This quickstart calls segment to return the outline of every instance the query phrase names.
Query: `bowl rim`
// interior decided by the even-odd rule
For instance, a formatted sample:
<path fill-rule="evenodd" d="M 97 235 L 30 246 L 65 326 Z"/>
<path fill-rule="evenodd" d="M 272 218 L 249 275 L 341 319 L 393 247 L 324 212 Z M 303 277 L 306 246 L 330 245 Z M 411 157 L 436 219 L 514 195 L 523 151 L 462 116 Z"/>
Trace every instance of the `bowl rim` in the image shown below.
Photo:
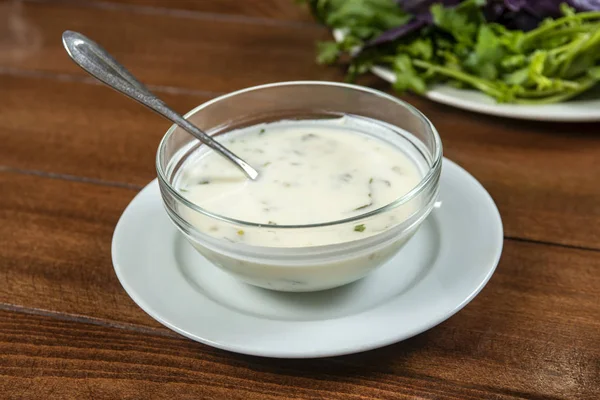
<path fill-rule="evenodd" d="M 283 86 L 328 86 L 356 90 L 380 97 L 406 109 L 419 119 L 430 131 L 433 137 L 434 147 L 433 162 L 427 172 L 416 186 L 408 192 L 391 202 L 381 207 L 359 215 L 347 218 L 324 222 L 298 225 L 272 225 L 240 220 L 221 215 L 202 208 L 189 200 L 182 195 L 170 184 L 165 172 L 167 166 L 163 166 L 161 162 L 161 154 L 165 151 L 167 139 L 174 133 L 178 126 L 174 124 L 167 130 L 159 144 L 156 155 L 156 168 L 159 181 L 176 200 L 193 210 L 214 219 L 237 225 L 256 228 L 267 227 L 273 230 L 316 228 L 328 227 L 356 222 L 386 212 L 410 201 L 424 191 L 440 172 L 443 158 L 443 152 L 441 139 L 435 127 L 427 117 L 415 107 L 408 103 L 384 92 L 360 85 L 327 81 L 284 81 L 254 86 L 231 92 L 217 97 L 201 104 L 189 111 L 183 117 L 187 119 L 202 110 L 216 103 L 244 93 Z"/>

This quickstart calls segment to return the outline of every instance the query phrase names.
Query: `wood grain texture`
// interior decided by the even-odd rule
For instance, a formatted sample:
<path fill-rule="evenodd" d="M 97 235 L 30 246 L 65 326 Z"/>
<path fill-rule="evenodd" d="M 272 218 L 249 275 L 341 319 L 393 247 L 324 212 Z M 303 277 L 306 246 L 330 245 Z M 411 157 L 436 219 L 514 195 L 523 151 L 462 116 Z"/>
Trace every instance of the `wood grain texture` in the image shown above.
<path fill-rule="evenodd" d="M 437 127 L 443 139 L 446 155 L 467 169 L 486 187 L 498 204 L 508 238 L 499 267 L 487 286 L 465 309 L 437 327 L 404 342 L 367 353 L 322 360 L 273 360 L 232 354 L 184 339 L 147 316 L 123 291 L 113 272 L 110 251 L 112 234 L 118 218 L 137 190 L 155 176 L 154 159 L 157 144 L 169 124 L 141 107 L 96 84 L 68 60 L 59 41 L 63 29 L 81 30 L 104 45 L 174 108 L 183 112 L 221 93 L 266 82 L 299 79 L 342 80 L 343 70 L 314 65 L 314 42 L 329 35 L 290 0 L 204 1 L 114 0 L 100 1 L 0 1 L 0 399 L 208 398 L 213 399 L 600 399 L 600 251 L 600 209 L 600 124 L 548 124 L 506 120 L 464 112 L 413 96 L 402 97 L 424 112 Z M 363 83 L 386 89 L 386 84 L 371 78 Z"/>
<path fill-rule="evenodd" d="M 183 12 L 187 11 L 239 17 L 270 19 L 280 20 L 287 23 L 294 22 L 302 22 L 308 24 L 314 24 L 314 20 L 310 15 L 306 6 L 294 0 L 269 0 L 251 1 L 229 0 L 107 0 L 103 1 L 87 0 L 83 0 L 89 3 L 102 3 L 106 6 L 111 3 L 127 6 L 138 7 L 152 7 L 157 9 L 151 11 L 158 13 L 162 12 L 164 13 Z"/>
<path fill-rule="evenodd" d="M 489 329 L 477 330 L 455 329 L 446 323 L 428 332 L 398 344 L 363 354 L 319 360 L 277 360 L 237 355 L 217 350 L 188 340 L 162 335 L 68 321 L 31 314 L 0 311 L 0 376 L 0 390 L 11 398 L 109 398 L 131 396 L 138 398 L 191 398 L 196 395 L 204 398 L 243 399 L 281 398 L 302 399 L 316 398 L 339 399 L 507 399 L 514 398 L 537 399 L 594 399 L 599 393 L 597 383 L 599 354 L 597 348 L 578 339 L 516 338 L 502 335 Z"/>
<path fill-rule="evenodd" d="M 433 103 L 415 96 L 405 96 L 407 100 L 417 107 L 433 122 L 440 134 L 444 147 L 444 155 L 462 166 L 479 180 L 492 196 L 497 204 L 504 222 L 505 236 L 580 247 L 600 249 L 600 186 L 596 183 L 600 176 L 600 123 L 574 124 L 525 121 L 505 119 L 476 114 Z"/>
<path fill-rule="evenodd" d="M 145 184 L 156 176 L 155 161 L 156 150 L 162 137 L 171 124 L 142 106 L 104 86 L 67 81 L 0 75 L 0 85 L 4 94 L 0 97 L 0 136 L 4 143 L 0 147 L 0 163 L 15 168 L 37 170 L 139 185 Z M 208 95 L 169 94 L 162 91 L 160 96 L 175 109 L 184 112 L 209 99 Z"/>
<path fill-rule="evenodd" d="M 591 124 L 547 124 L 495 119 L 459 111 L 412 96 L 404 97 L 429 116 L 440 131 L 446 155 L 464 167 L 481 181 L 497 202 L 504 221 L 506 236 L 600 249 L 600 186 L 596 183 L 600 172 L 600 137 L 595 133 L 599 126 Z M 19 169 L 36 170 L 143 186 L 155 177 L 154 159 L 157 146 L 169 123 L 140 106 L 104 87 L 73 79 L 57 79 L 53 75 L 0 75 L 0 86 L 4 89 L 0 101 L 0 157 L 2 164 Z M 157 92 L 174 108 L 183 112 L 209 99 L 212 94 L 160 87 Z M 558 169 L 558 164 L 570 167 Z"/>
<path fill-rule="evenodd" d="M 111 353 L 110 346 L 117 342 L 126 343 L 134 357 L 130 364 L 152 363 L 161 383 L 175 369 L 184 368 L 182 382 L 190 384 L 198 372 L 228 365 L 221 379 L 240 379 L 240 368 L 255 371 L 255 381 L 283 379 L 278 389 L 267 389 L 284 398 L 297 391 L 299 398 L 308 398 L 329 387 L 342 398 L 351 394 L 375 398 L 391 397 L 396 392 L 407 396 L 473 398 L 515 397 L 534 398 L 593 398 L 600 378 L 600 304 L 599 252 L 508 240 L 497 272 L 482 293 L 462 311 L 441 325 L 407 342 L 333 363 L 268 361 L 250 357 L 240 357 L 182 340 L 144 314 L 121 289 L 112 269 L 110 251 L 112 231 L 122 210 L 134 194 L 135 190 L 4 172 L 0 176 L 0 237 L 8 239 L 0 242 L 1 285 L 0 290 L 0 309 L 34 313 L 44 320 L 51 316 L 64 322 L 46 322 L 38 329 L 10 328 L 14 338 L 23 337 L 25 347 L 38 354 L 35 379 L 22 381 L 26 367 L 12 367 L 17 358 L 25 365 L 33 361 L 13 355 L 1 361 L 16 376 L 14 385 L 56 385 L 63 380 L 73 391 L 80 375 L 61 374 L 53 360 L 60 359 L 72 370 L 83 369 L 99 380 L 93 385 L 107 384 L 132 365 L 122 365 L 115 361 L 130 353 Z M 80 341 L 90 348 L 101 349 L 108 345 L 109 349 L 69 356 L 75 350 L 44 342 L 62 336 L 66 342 Z M 124 330 L 95 340 L 89 330 L 105 332 L 108 328 Z M 99 364 L 88 368 L 69 358 L 88 359 Z M 349 381 L 343 364 L 348 362 L 356 373 Z M 104 377 L 100 364 L 116 370 L 115 374 Z M 4 347 L 16 355 L 24 352 L 5 342 Z M 196 364 L 185 367 L 188 357 L 196 358 Z M 298 379 L 308 373 L 315 381 Z M 176 343 L 176 351 L 162 343 Z M 137 374 L 141 377 L 147 373 L 144 366 Z M 216 353 L 222 361 L 209 361 Z M 80 327 L 80 322 L 89 322 L 90 327 Z M 46 353 L 56 347 L 57 353 Z M 295 366 L 290 372 L 285 365 Z M 64 328 L 50 328 L 54 324 Z"/>
<path fill-rule="evenodd" d="M 28 51 L 27 41 L 7 39 L 0 57 L 1 86 L 6 95 L 0 97 L 3 134 L 8 140 L 3 148 L 5 163 L 16 168 L 43 170 L 142 185 L 153 177 L 153 160 L 156 144 L 168 124 L 103 88 L 82 88 L 76 81 L 90 81 L 65 55 L 58 39 L 61 31 L 75 21 L 103 43 L 146 81 L 154 85 L 177 110 L 187 110 L 224 90 L 283 79 L 342 79 L 339 69 L 319 67 L 314 64 L 313 42 L 324 30 L 205 20 L 199 20 L 120 10 L 78 6 L 68 3 L 26 3 L 10 9 L 25 22 L 21 25 L 39 33 L 41 40 Z M 589 248 L 600 248 L 600 186 L 595 183 L 600 173 L 600 140 L 598 124 L 563 124 L 535 123 L 495 118 L 461 111 L 414 96 L 404 96 L 407 100 L 425 113 L 434 123 L 442 136 L 446 155 L 466 168 L 480 180 L 496 200 L 505 221 L 506 234 L 511 237 Z M 47 126 L 31 127 L 30 121 L 37 119 L 39 110 L 44 110 Z M 46 149 L 35 158 L 30 156 L 29 143 L 37 143 Z M 42 82 L 48 77 L 61 83 Z M 191 23 L 181 29 L 181 19 Z M 137 24 L 128 23 L 133 17 Z M 380 82 L 379 89 L 388 85 Z"/>
<path fill-rule="evenodd" d="M 90 7 L 80 3 L 46 2 L 0 3 L 4 14 L 12 21 L 1 39 L 3 50 L 0 54 L 0 67 L 70 74 L 85 76 L 85 72 L 79 69 L 65 54 L 60 38 L 65 29 L 80 31 L 97 41 L 145 83 L 221 92 L 277 81 L 311 79 L 340 80 L 344 77 L 339 69 L 325 69 L 315 64 L 315 40 L 329 36 L 327 30 L 316 25 L 306 26 L 279 24 L 266 25 L 262 22 L 222 20 L 200 15 L 190 17 L 140 12 L 133 9 Z"/>
<path fill-rule="evenodd" d="M 0 174 L 0 253 L 0 302 L 15 305 L 61 312 L 77 316 L 82 315 L 131 323 L 146 323 L 150 321 L 142 311 L 137 308 L 120 287 L 112 268 L 110 247 L 113 230 L 121 213 L 135 194 L 135 190 L 4 172 Z"/>

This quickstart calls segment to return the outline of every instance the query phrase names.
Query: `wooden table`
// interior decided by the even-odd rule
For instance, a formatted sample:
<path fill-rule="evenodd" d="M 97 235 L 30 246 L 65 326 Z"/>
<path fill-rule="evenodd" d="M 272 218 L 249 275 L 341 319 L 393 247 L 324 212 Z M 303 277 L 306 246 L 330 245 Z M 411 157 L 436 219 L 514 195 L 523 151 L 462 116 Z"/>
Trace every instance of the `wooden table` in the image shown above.
<path fill-rule="evenodd" d="M 266 82 L 304 79 L 343 80 L 343 70 L 314 64 L 314 41 L 328 37 L 327 30 L 315 24 L 307 11 L 290 0 L 202 0 L 2 1 L 0 6 L 0 399 L 208 398 L 239 399 L 390 399 L 394 398 L 543 399 L 600 399 L 600 124 L 566 124 L 513 121 L 460 111 L 414 96 L 403 96 L 432 119 L 443 139 L 446 156 L 464 166 L 488 189 L 500 208 L 506 235 L 502 260 L 488 285 L 470 305 L 446 322 L 412 339 L 368 353 L 321 360 L 275 360 L 233 354 L 190 341 L 160 325 L 138 308 L 119 285 L 111 263 L 111 235 L 120 214 L 139 189 L 155 177 L 154 160 L 156 146 L 169 124 L 131 101 L 92 81 L 67 58 L 59 38 L 64 29 L 82 31 L 102 44 L 178 111 L 185 111 L 221 93 Z M 381 82 L 370 78 L 366 83 L 385 88 Z"/>

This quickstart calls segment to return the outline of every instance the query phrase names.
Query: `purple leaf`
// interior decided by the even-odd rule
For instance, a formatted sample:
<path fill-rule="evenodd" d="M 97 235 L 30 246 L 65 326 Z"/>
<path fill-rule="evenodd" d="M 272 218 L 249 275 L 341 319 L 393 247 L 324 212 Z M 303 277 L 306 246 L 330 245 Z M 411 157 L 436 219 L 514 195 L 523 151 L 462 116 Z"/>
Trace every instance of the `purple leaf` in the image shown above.
<path fill-rule="evenodd" d="M 410 13 L 414 15 L 425 14 L 429 14 L 429 10 L 432 4 L 440 3 L 446 7 L 454 6 L 460 3 L 462 0 L 396 0 L 396 2 L 405 12 Z"/>
<path fill-rule="evenodd" d="M 378 45 L 383 43 L 390 42 L 404 36 L 417 31 L 428 24 L 428 22 L 422 19 L 418 19 L 415 17 L 407 23 L 403 25 L 388 30 L 382 33 L 382 34 L 371 40 L 365 46 L 371 46 Z"/>
<path fill-rule="evenodd" d="M 576 9 L 580 11 L 600 11 L 600 0 L 570 0 L 569 3 Z"/>
<path fill-rule="evenodd" d="M 566 3 L 577 11 L 600 11 L 600 0 L 490 0 L 484 10 L 484 15 L 488 21 L 500 23 L 506 26 L 510 29 L 516 29 L 528 31 L 536 28 L 540 22 L 546 18 L 551 17 L 556 18 L 562 15 L 560 7 L 561 3 Z"/>
<path fill-rule="evenodd" d="M 536 28 L 545 18 L 552 17 L 556 18 L 561 16 L 560 4 L 565 2 L 579 12 L 584 11 L 600 11 L 600 0 L 488 0 L 482 11 L 487 21 L 500 23 L 510 29 L 528 31 Z M 366 47 L 373 46 L 393 41 L 417 31 L 424 27 L 432 24 L 432 17 L 429 10 L 432 4 L 440 3 L 447 7 L 457 6 L 462 0 L 396 0 L 397 4 L 406 12 L 414 15 L 414 18 L 405 24 L 388 30 L 366 43 Z"/>
<path fill-rule="evenodd" d="M 432 17 L 429 10 L 431 6 L 436 3 L 441 3 L 446 7 L 454 6 L 460 3 L 462 0 L 396 0 L 396 2 L 403 11 L 414 15 L 414 18 L 404 25 L 390 29 L 368 42 L 366 46 L 372 46 L 392 41 L 410 34 L 419 30 L 423 27 L 432 24 Z"/>

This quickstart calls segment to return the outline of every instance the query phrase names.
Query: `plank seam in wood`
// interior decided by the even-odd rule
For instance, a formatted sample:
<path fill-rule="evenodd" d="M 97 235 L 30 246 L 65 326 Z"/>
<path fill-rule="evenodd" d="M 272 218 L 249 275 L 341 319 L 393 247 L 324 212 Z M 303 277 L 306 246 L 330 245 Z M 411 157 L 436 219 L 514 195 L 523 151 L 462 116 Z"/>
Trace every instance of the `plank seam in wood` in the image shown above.
<path fill-rule="evenodd" d="M 162 330 L 131 324 L 117 323 L 100 319 L 72 314 L 55 312 L 41 309 L 23 307 L 5 303 L 0 303 L 0 311 L 12 312 L 16 314 L 31 315 L 48 318 L 59 321 L 70 322 L 80 324 L 88 324 L 108 328 L 124 330 L 129 332 L 146 334 L 150 336 L 172 339 L 178 339 L 182 341 L 188 341 L 188 339 L 169 330 Z M 405 371 L 400 375 L 402 378 L 418 380 L 421 383 L 434 383 L 444 385 L 450 385 L 473 391 L 485 392 L 492 394 L 539 400 L 544 399 L 553 400 L 559 398 L 553 396 L 549 397 L 521 391 L 487 385 L 482 385 L 454 382 L 454 381 L 419 373 Z M 362 368 L 348 358 L 327 358 L 328 362 L 352 368 Z M 403 383 L 409 386 L 404 389 L 412 389 L 419 388 L 413 383 L 408 383 Z M 439 393 L 443 388 L 434 389 L 433 393 Z M 477 398 L 470 395 L 466 398 Z M 386 375 L 390 375 L 384 371 L 380 371 Z M 207 345 L 204 349 L 211 349 Z"/>
<path fill-rule="evenodd" d="M 103 186 L 115 187 L 138 191 L 144 188 L 146 186 L 130 183 L 115 181 L 107 181 L 95 178 L 42 171 L 13 168 L 9 166 L 0 166 L 0 172 L 6 172 L 20 174 L 37 176 L 43 178 L 70 181 L 78 183 L 85 183 Z M 580 246 L 530 239 L 504 235 L 504 239 L 514 241 L 531 243 L 541 245 L 545 245 L 577 250 L 600 252 L 600 248 Z"/>
<path fill-rule="evenodd" d="M 220 21 L 258 25 L 283 26 L 287 28 L 306 29 L 324 29 L 323 26 L 315 22 L 304 22 L 289 20 L 280 20 L 272 18 L 247 16 L 243 15 L 233 15 L 181 9 L 175 9 L 144 5 L 123 4 L 100 1 L 83 2 L 79 0 L 22 0 L 29 3 L 39 3 L 59 5 L 65 5 L 115 11 L 122 11 L 150 15 L 159 15 L 177 18 L 184 18 L 188 19 Z"/>
<path fill-rule="evenodd" d="M 120 322 L 83 315 L 60 312 L 30 307 L 21 306 L 13 304 L 0 302 L 0 310 L 24 314 L 46 317 L 63 321 L 81 323 L 136 332 L 157 336 L 184 339 L 182 336 L 166 328 L 162 329 L 154 328 L 142 325 Z"/>
<path fill-rule="evenodd" d="M 29 170 L 14 168 L 7 166 L 0 166 L 0 172 L 6 172 L 20 174 L 37 176 L 37 177 L 68 181 L 92 184 L 103 186 L 116 187 L 137 191 L 142 189 L 145 185 L 140 185 L 129 183 L 114 181 L 107 181 L 99 179 L 73 175 L 48 172 L 36 170 Z"/>
<path fill-rule="evenodd" d="M 505 235 L 504 238 L 506 240 L 510 240 L 514 241 L 530 243 L 542 245 L 548 245 L 560 247 L 569 249 L 589 251 L 600 252 L 600 248 L 596 248 L 580 246 L 542 241 L 533 239 L 529 239 L 510 236 Z"/>
<path fill-rule="evenodd" d="M 78 83 L 88 84 L 100 86 L 105 86 L 101 83 L 91 77 L 65 73 L 60 73 L 31 70 L 23 70 L 15 68 L 5 67 L 0 67 L 0 75 L 6 75 L 27 78 L 53 80 L 61 82 Z M 157 85 L 148 84 L 147 86 L 151 91 L 159 93 L 165 93 L 173 95 L 189 95 L 207 97 L 217 97 L 226 93 L 184 88 L 175 86 Z"/>

